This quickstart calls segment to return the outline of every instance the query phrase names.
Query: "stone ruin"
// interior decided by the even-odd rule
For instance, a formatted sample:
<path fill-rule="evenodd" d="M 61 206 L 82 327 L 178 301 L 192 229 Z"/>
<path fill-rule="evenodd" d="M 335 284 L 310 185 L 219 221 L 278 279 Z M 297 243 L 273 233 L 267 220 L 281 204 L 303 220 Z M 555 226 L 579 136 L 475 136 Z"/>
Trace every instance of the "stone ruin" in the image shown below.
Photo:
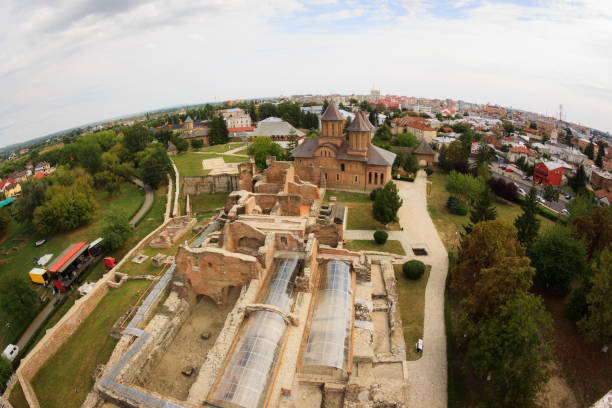
<path fill-rule="evenodd" d="M 194 226 L 197 222 L 197 220 L 188 216 L 183 216 L 174 218 L 169 222 L 166 225 L 151 241 L 149 245 L 154 248 L 169 248 L 180 239 L 183 234 Z"/>

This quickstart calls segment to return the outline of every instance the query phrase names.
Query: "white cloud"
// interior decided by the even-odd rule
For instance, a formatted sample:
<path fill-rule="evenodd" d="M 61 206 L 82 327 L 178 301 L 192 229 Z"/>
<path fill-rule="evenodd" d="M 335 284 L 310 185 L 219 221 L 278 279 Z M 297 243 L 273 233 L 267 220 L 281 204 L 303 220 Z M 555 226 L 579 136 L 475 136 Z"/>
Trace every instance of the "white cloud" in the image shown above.
<path fill-rule="evenodd" d="M 612 130 L 612 87 L 610 46 L 612 35 L 610 2 L 551 1 L 534 8 L 489 1 L 467 11 L 460 19 L 437 15 L 430 1 L 407 0 L 334 4 L 330 7 L 319 7 L 322 0 L 306 1 L 268 0 L 260 3 L 247 0 L 213 0 L 200 5 L 187 0 L 109 1 L 103 5 L 70 0 L 62 0 L 51 7 L 47 1 L 30 1 L 26 7 L 16 0 L 0 5 L 0 146 L 92 121 L 176 104 L 299 93 L 367 92 L 373 83 L 385 92 L 419 96 L 460 98 L 468 101 L 497 103 L 551 114 L 563 103 L 567 119 Z M 309 18 L 308 31 L 294 27 Z M 302 10 L 318 11 L 306 17 Z"/>

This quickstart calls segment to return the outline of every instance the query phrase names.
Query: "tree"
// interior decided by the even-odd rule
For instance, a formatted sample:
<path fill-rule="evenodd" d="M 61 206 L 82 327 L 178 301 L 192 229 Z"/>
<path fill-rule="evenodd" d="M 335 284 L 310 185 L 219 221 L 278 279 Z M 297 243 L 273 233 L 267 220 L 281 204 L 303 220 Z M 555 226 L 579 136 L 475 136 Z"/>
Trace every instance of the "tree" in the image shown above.
<path fill-rule="evenodd" d="M 566 205 L 566 206 L 570 216 L 570 220 L 581 216 L 590 215 L 597 207 L 597 205 L 594 198 L 593 193 L 589 191 L 586 191 L 579 194 Z"/>
<path fill-rule="evenodd" d="M 3 356 L 0 356 L 0 395 L 6 390 L 6 385 L 13 373 L 13 368 L 11 363 L 8 359 Z"/>
<path fill-rule="evenodd" d="M 537 123 L 533 121 L 531 121 L 529 125 L 529 128 L 535 130 L 539 129 L 538 128 Z"/>
<path fill-rule="evenodd" d="M 192 139 L 190 142 L 191 148 L 195 150 L 197 150 L 203 147 L 203 141 L 199 139 Z"/>
<path fill-rule="evenodd" d="M 151 142 L 152 138 L 152 134 L 149 128 L 146 127 L 142 124 L 136 124 L 129 127 L 122 128 L 123 134 L 123 142 L 126 147 L 130 152 L 135 153 L 144 150 L 147 145 Z"/>
<path fill-rule="evenodd" d="M 592 138 L 590 142 L 588 145 L 587 145 L 584 151 L 584 154 L 591 160 L 593 160 L 594 156 L 594 146 Z"/>
<path fill-rule="evenodd" d="M 107 250 L 112 251 L 124 245 L 131 235 L 133 231 L 132 226 L 130 225 L 128 217 L 122 213 L 111 213 L 105 217 L 102 230 L 102 236 L 104 239 L 104 245 Z"/>
<path fill-rule="evenodd" d="M 6 208 L 0 208 L 0 234 L 3 234 L 6 230 L 12 218 L 10 213 L 8 209 Z"/>
<path fill-rule="evenodd" d="M 549 184 L 549 185 L 545 186 L 543 193 L 543 198 L 548 201 L 555 202 L 559 200 L 559 190 L 557 189 L 553 186 Z"/>
<path fill-rule="evenodd" d="M 469 155 L 469 149 L 466 151 L 461 141 L 457 140 L 450 143 L 448 147 L 447 153 L 447 157 L 449 161 L 452 168 L 462 173 L 468 173 L 468 164 L 467 160 Z"/>
<path fill-rule="evenodd" d="M 403 160 L 402 166 L 405 171 L 409 173 L 416 173 L 419 169 L 419 165 L 418 160 L 416 156 L 412 154 L 409 154 L 404 157 L 404 162 Z"/>
<path fill-rule="evenodd" d="M 590 279 L 591 289 L 586 297 L 587 309 L 587 315 L 578 322 L 578 328 L 584 333 L 587 340 L 607 344 L 612 340 L 612 252 L 606 249 L 602 252 L 598 261 L 593 264 L 593 273 Z"/>
<path fill-rule="evenodd" d="M 325 99 L 322 106 L 322 112 L 325 112 L 329 105 L 329 101 L 326 99 Z"/>
<path fill-rule="evenodd" d="M 481 378 L 490 377 L 490 383 L 496 397 L 492 405 L 512 407 L 523 406 L 532 406 L 536 395 L 548 378 L 546 364 L 551 358 L 551 317 L 545 309 L 540 299 L 529 293 L 521 292 L 497 309 L 492 316 L 477 323 L 468 324 L 466 330 L 468 341 L 467 357 L 470 365 Z"/>
<path fill-rule="evenodd" d="M 512 134 L 515 130 L 515 126 L 510 122 L 508 121 L 504 121 L 503 124 L 504 133 L 507 135 L 508 135 Z"/>
<path fill-rule="evenodd" d="M 45 193 L 49 184 L 49 178 L 43 178 L 38 180 L 35 179 L 22 183 L 22 198 L 18 200 L 14 203 L 15 208 L 14 215 L 17 221 L 23 224 L 29 225 L 32 221 L 34 212 L 36 208 L 44 203 L 45 199 Z"/>
<path fill-rule="evenodd" d="M 178 135 L 173 135 L 172 139 L 171 139 L 176 148 L 177 148 L 178 153 L 187 151 L 189 147 L 189 143 Z"/>
<path fill-rule="evenodd" d="M 373 237 L 376 243 L 381 245 L 385 243 L 386 242 L 388 238 L 388 234 L 386 231 L 382 230 L 377 230 L 373 235 Z"/>
<path fill-rule="evenodd" d="M 224 144 L 229 141 L 229 133 L 224 119 L 220 116 L 217 116 L 212 119 L 210 123 L 210 128 L 209 139 L 211 145 Z"/>
<path fill-rule="evenodd" d="M 521 215 L 517 217 L 514 223 L 517 231 L 518 240 L 527 248 L 531 246 L 537 237 L 540 225 L 540 221 L 537 217 L 537 190 L 533 185 L 522 204 L 521 202 L 521 207 L 523 211 Z"/>
<path fill-rule="evenodd" d="M 476 159 L 475 164 L 476 162 L 477 167 L 479 167 L 483 165 L 488 165 L 494 159 L 495 155 L 495 153 L 493 149 L 486 145 L 482 145 L 484 146 L 481 146 L 476 155 Z"/>
<path fill-rule="evenodd" d="M 148 148 L 141 156 L 139 162 L 139 169 L 140 177 L 144 183 L 149 185 L 152 189 L 157 189 L 172 167 L 170 160 L 164 147 L 160 145 L 156 145 Z"/>
<path fill-rule="evenodd" d="M 265 169 L 267 166 L 266 161 L 267 157 L 274 156 L 278 160 L 285 160 L 287 157 L 287 152 L 269 137 L 261 136 L 253 139 L 249 144 L 247 150 L 247 154 L 255 157 L 255 162 L 260 169 Z"/>
<path fill-rule="evenodd" d="M 402 271 L 405 278 L 412 280 L 417 280 L 421 278 L 424 274 L 426 268 L 424 263 L 418 260 L 411 260 L 406 262 L 402 266 Z"/>
<path fill-rule="evenodd" d="M 376 109 L 372 109 L 369 114 L 368 120 L 375 126 L 378 126 L 378 113 Z"/>
<path fill-rule="evenodd" d="M 418 141 L 415 136 L 411 133 L 401 133 L 396 136 L 396 139 L 397 145 L 407 147 L 415 147 L 418 145 Z"/>
<path fill-rule="evenodd" d="M 385 141 L 389 141 L 392 139 L 392 135 L 390 127 L 385 123 L 386 124 L 384 124 L 378 128 L 375 134 L 375 138 L 381 140 Z"/>
<path fill-rule="evenodd" d="M 403 202 L 399 196 L 397 186 L 390 180 L 376 195 L 373 205 L 373 214 L 375 219 L 384 224 L 397 220 L 397 213 Z"/>
<path fill-rule="evenodd" d="M 39 303 L 37 294 L 26 280 L 13 277 L 11 278 L 3 279 L 0 285 L 0 306 L 7 315 L 13 317 L 14 321 L 27 321 L 37 310 L 36 305 Z"/>
<path fill-rule="evenodd" d="M 586 189 L 586 184 L 588 179 L 584 170 L 584 168 L 581 164 L 575 176 L 569 178 L 569 182 L 568 183 L 575 193 L 580 193 Z"/>
<path fill-rule="evenodd" d="M 570 284 L 574 278 L 578 278 L 582 276 L 586 268 L 586 252 L 583 242 L 572 237 L 570 229 L 557 225 L 550 230 L 546 232 L 538 238 L 529 250 L 529 257 L 531 258 L 532 264 L 536 269 L 536 273 L 534 281 L 536 285 L 542 288 L 548 288 L 563 294 L 569 293 Z"/>
<path fill-rule="evenodd" d="M 33 225 L 37 232 L 44 235 L 48 235 L 60 231 L 66 231 L 74 229 L 91 220 L 96 209 L 97 205 L 91 187 L 86 183 L 81 180 L 76 180 L 71 186 L 55 185 L 48 188 L 45 194 L 45 202 L 35 209 L 33 216 Z"/>
<path fill-rule="evenodd" d="M 469 174 L 463 174 L 452 170 L 447 178 L 446 189 L 449 193 L 453 194 L 471 205 L 476 201 L 478 196 L 480 196 L 485 187 L 484 181 L 480 177 L 475 177 Z"/>
<path fill-rule="evenodd" d="M 440 168 L 444 171 L 448 173 L 452 168 L 452 165 L 447 156 L 447 149 L 445 144 L 443 144 L 440 149 L 439 156 L 439 162 Z"/>
<path fill-rule="evenodd" d="M 164 130 L 158 130 L 154 135 L 156 140 L 164 146 L 167 146 L 169 141 L 172 140 L 173 133 L 171 130 L 167 129 L 162 129 Z"/>
<path fill-rule="evenodd" d="M 595 160 L 595 165 L 600 168 L 603 168 L 603 159 L 605 152 L 605 146 L 601 143 L 599 143 L 598 146 L 598 153 Z"/>
<path fill-rule="evenodd" d="M 77 161 L 92 175 L 98 172 L 102 165 L 101 154 L 102 156 L 102 150 L 99 144 L 93 141 L 87 142 L 80 142 L 73 144 L 77 148 L 76 157 Z"/>
<path fill-rule="evenodd" d="M 590 215 L 586 215 L 572 218 L 571 223 L 575 230 L 576 236 L 584 241 L 587 249 L 588 258 L 591 259 L 598 252 L 611 245 L 612 241 L 612 208 L 608 206 L 595 208 Z"/>
<path fill-rule="evenodd" d="M 482 269 L 491 268 L 501 265 L 501 261 L 507 258 L 516 257 L 520 258 L 525 257 L 525 249 L 518 241 L 516 237 L 516 229 L 508 222 L 504 220 L 494 220 L 477 223 L 470 234 L 463 237 L 460 244 L 458 262 L 451 270 L 451 284 L 453 288 L 463 293 L 473 293 L 476 282 L 480 279 L 480 273 Z"/>
<path fill-rule="evenodd" d="M 495 208 L 491 202 L 491 189 L 486 185 L 476 200 L 470 212 L 470 224 L 464 228 L 468 234 L 473 230 L 473 226 L 483 221 L 489 221 L 495 219 L 497 213 Z"/>

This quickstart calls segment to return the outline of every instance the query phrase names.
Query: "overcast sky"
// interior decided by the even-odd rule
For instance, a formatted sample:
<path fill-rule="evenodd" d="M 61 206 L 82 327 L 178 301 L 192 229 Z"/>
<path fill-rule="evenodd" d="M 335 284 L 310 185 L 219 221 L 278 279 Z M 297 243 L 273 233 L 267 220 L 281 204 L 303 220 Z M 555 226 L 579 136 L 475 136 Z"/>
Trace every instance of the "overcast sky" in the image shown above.
<path fill-rule="evenodd" d="M 566 119 L 604 130 L 612 130 L 612 0 L 371 0 L 205 0 L 1 0 L 0 9 L 0 145 L 6 145 L 94 121 L 179 104 L 304 93 L 367 93 L 374 87 L 386 93 L 414 96 L 462 99 L 470 102 L 491 103 L 556 115 L 562 103 Z"/>

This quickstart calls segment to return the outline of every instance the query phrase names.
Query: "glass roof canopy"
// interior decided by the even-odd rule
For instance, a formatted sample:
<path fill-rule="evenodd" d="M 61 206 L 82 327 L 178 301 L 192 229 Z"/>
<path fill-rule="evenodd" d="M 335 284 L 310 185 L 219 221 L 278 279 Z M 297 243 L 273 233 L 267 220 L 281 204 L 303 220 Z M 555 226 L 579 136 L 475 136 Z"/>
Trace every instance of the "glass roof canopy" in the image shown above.
<path fill-rule="evenodd" d="M 265 397 L 265 391 L 278 356 L 286 328 L 286 324 L 282 316 L 276 312 L 266 311 L 257 311 L 251 314 L 245 325 L 240 338 L 213 395 L 213 400 L 247 408 L 257 408 Z M 270 283 L 268 292 L 264 303 L 275 306 L 285 312 L 290 312 L 294 291 L 294 279 L 298 269 L 298 259 L 283 259 L 278 265 L 274 276 Z"/>
<path fill-rule="evenodd" d="M 345 369 L 346 356 L 348 349 L 348 342 L 350 334 L 350 327 L 352 308 L 352 283 L 349 266 L 344 262 L 333 260 L 328 262 L 325 270 L 321 272 L 318 289 L 303 365 L 308 366 L 316 365 L 333 367 L 337 369 Z"/>

